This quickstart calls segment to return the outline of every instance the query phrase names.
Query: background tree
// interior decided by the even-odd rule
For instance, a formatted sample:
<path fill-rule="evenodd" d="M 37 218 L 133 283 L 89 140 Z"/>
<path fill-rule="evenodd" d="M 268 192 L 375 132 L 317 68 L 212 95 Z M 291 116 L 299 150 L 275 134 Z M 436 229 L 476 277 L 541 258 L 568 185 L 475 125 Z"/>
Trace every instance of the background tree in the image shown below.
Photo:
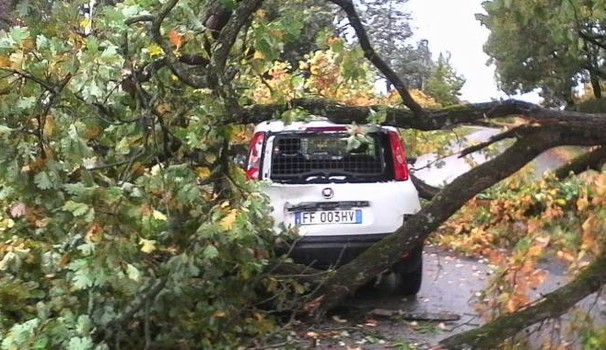
<path fill-rule="evenodd" d="M 428 79 L 431 74 L 432 67 L 434 63 L 432 59 L 432 54 L 429 49 L 429 42 L 426 40 L 420 40 L 415 47 L 411 45 L 408 45 L 403 49 L 399 51 L 399 56 L 393 63 L 394 69 L 402 80 L 407 83 L 409 87 L 413 89 L 424 90 Z"/>
<path fill-rule="evenodd" d="M 387 1 L 373 0 L 359 0 L 360 6 L 361 16 L 367 29 L 369 38 L 378 52 L 388 65 L 395 68 L 397 74 L 403 74 L 401 78 L 419 84 L 419 72 L 422 76 L 424 67 L 423 64 L 427 58 L 428 51 L 421 51 L 425 46 L 419 45 L 421 50 L 417 50 L 406 42 L 413 36 L 410 26 L 411 15 L 405 9 L 405 2 L 392 0 Z M 391 84 L 387 79 L 386 86 L 388 91 L 392 90 Z M 403 62 L 413 62 L 418 63 L 409 65 L 401 64 Z"/>
<path fill-rule="evenodd" d="M 498 0 L 484 3 L 485 14 L 476 16 L 491 32 L 484 49 L 496 67 L 496 72 L 502 88 L 506 93 L 529 92 L 538 87 L 546 102 L 552 105 L 573 104 L 573 89 L 582 83 L 590 82 L 596 97 L 601 97 L 600 81 L 606 77 L 604 68 L 605 18 L 602 1 L 556 1 L 546 0 L 529 2 L 521 1 Z"/>
<path fill-rule="evenodd" d="M 464 78 L 456 74 L 455 69 L 449 64 L 450 57 L 440 53 L 437 61 L 432 68 L 431 75 L 427 81 L 424 91 L 443 106 L 447 106 L 457 104 L 460 102 L 459 98 L 461 89 L 465 82 Z"/>

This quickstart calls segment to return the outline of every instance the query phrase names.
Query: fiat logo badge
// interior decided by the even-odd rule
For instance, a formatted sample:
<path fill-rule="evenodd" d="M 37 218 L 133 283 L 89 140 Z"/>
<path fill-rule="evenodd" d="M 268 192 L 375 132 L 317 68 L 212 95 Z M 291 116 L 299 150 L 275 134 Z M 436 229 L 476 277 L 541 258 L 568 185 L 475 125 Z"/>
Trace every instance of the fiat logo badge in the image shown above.
<path fill-rule="evenodd" d="M 326 199 L 330 199 L 332 198 L 334 194 L 334 190 L 331 188 L 325 188 L 323 189 L 322 190 L 322 196 Z"/>

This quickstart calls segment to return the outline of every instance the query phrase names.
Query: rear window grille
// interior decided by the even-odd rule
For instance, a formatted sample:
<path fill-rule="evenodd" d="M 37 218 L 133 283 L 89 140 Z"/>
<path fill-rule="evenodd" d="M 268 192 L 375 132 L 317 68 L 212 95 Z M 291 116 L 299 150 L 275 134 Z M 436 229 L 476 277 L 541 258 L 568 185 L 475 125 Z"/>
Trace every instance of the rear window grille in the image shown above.
<path fill-rule="evenodd" d="M 333 133 L 316 134 L 288 135 L 279 135 L 274 138 L 273 144 L 271 166 L 271 178 L 275 180 L 300 180 L 305 181 L 307 176 L 321 176 L 325 177 L 334 176 L 350 177 L 352 180 L 385 175 L 384 149 L 381 145 L 379 134 L 368 135 L 368 141 L 353 145 L 347 141 L 349 134 Z"/>

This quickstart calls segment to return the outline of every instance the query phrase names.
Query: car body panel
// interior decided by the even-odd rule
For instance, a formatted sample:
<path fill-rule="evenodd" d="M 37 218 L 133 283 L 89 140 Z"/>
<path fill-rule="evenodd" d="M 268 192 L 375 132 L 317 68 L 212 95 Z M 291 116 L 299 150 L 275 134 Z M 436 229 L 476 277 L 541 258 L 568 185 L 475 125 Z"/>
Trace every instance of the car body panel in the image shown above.
<path fill-rule="evenodd" d="M 277 225 L 282 223 L 288 227 L 297 227 L 300 235 L 324 235 L 377 234 L 394 232 L 404 223 L 404 215 L 411 215 L 420 210 L 417 191 L 410 181 L 391 181 L 379 183 L 337 183 L 315 184 L 282 184 L 270 182 L 263 185 L 262 189 L 269 197 L 273 209 L 272 213 Z M 334 210 L 358 209 L 362 210 L 362 224 L 341 224 L 337 223 L 306 225 L 296 225 L 295 220 L 296 207 L 304 203 L 317 203 L 319 208 L 300 211 L 321 211 L 323 203 L 340 203 L 347 204 L 343 206 L 335 205 Z M 324 198 L 323 189 L 332 189 L 334 195 L 330 198 Z M 367 202 L 369 206 L 349 206 L 347 202 Z"/>
<path fill-rule="evenodd" d="M 392 127 L 373 125 L 346 125 L 333 123 L 324 118 L 313 118 L 309 121 L 286 123 L 279 121 L 262 122 L 255 129 L 255 134 L 264 133 L 256 142 L 251 142 L 255 161 L 255 178 L 261 181 L 261 190 L 269 196 L 277 234 L 285 227 L 295 229 L 300 238 L 288 242 L 282 241 L 277 248 L 278 253 L 287 253 L 296 262 L 323 268 L 340 265 L 349 262 L 373 244 L 391 234 L 404 224 L 407 217 L 416 213 L 421 209 L 417 190 L 408 176 L 399 180 L 391 180 L 397 177 L 389 172 L 394 172 L 393 135 L 398 130 Z M 344 175 L 327 168 L 326 172 L 316 178 L 299 169 L 316 160 L 316 153 L 303 153 L 312 146 L 301 147 L 295 154 L 283 139 L 298 138 L 303 140 L 311 134 L 331 134 L 335 137 L 348 136 L 360 130 L 374 136 L 367 149 L 370 155 L 381 162 L 381 175 L 373 178 L 370 174 L 354 170 L 355 174 Z M 300 157 L 292 171 L 286 175 L 275 175 L 272 182 L 272 159 L 277 153 L 279 161 L 287 165 L 287 157 Z M 400 265 L 413 270 L 421 266 L 422 254 L 403 255 Z M 338 153 L 326 153 L 325 160 L 357 158 L 342 150 L 328 147 Z M 276 172 L 282 172 L 281 163 L 276 163 Z M 417 252 L 422 252 L 422 245 L 413 249 Z M 340 217 L 347 222 L 335 220 Z M 325 219 L 319 219 L 323 214 Z"/>

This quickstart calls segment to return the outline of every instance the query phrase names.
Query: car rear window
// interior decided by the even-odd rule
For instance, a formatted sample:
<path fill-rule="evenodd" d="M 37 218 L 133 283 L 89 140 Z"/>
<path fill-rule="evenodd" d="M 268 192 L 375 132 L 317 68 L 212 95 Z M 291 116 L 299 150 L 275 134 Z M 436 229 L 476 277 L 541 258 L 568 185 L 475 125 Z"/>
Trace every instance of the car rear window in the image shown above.
<path fill-rule="evenodd" d="M 289 183 L 354 182 L 383 181 L 389 180 L 393 171 L 386 159 L 390 159 L 388 137 L 383 133 L 379 132 L 369 133 L 362 137 L 355 140 L 348 133 L 332 132 L 323 133 L 283 133 L 275 135 L 272 142 L 271 173 L 270 177 L 273 181 Z"/>

